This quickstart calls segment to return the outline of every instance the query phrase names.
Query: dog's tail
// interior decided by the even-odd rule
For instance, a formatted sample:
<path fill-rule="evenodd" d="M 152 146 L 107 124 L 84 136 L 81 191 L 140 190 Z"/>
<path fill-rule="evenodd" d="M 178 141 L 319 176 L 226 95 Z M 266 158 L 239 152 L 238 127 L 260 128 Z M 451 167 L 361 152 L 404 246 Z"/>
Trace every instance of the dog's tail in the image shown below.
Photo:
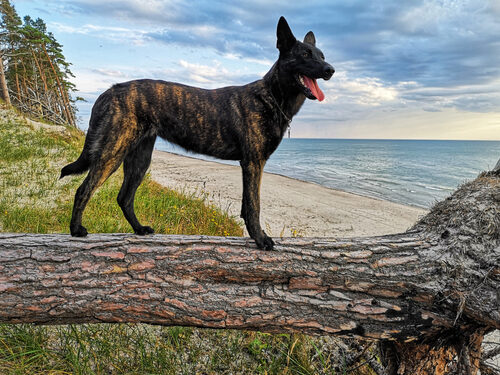
<path fill-rule="evenodd" d="M 85 140 L 82 152 L 78 159 L 62 168 L 60 178 L 70 175 L 81 174 L 88 171 L 94 159 L 93 155 L 95 150 L 100 149 L 99 145 L 102 141 L 102 127 L 105 122 L 105 118 L 109 111 L 109 106 L 111 102 L 112 91 L 110 89 L 100 95 L 93 106 L 89 122 L 89 126 Z"/>
<path fill-rule="evenodd" d="M 69 164 L 62 168 L 60 178 L 62 178 L 68 175 L 81 174 L 85 172 L 89 169 L 90 165 L 90 156 L 87 148 L 85 146 L 82 152 L 78 159 L 74 162 Z"/>
<path fill-rule="evenodd" d="M 89 128 L 86 136 L 83 149 L 81 154 L 75 162 L 69 164 L 62 168 L 61 172 L 60 179 L 66 176 L 70 175 L 81 174 L 89 170 L 91 163 L 91 151 L 95 142 L 97 126 L 98 122 L 94 120 L 94 114 L 92 113 L 89 124 Z"/>

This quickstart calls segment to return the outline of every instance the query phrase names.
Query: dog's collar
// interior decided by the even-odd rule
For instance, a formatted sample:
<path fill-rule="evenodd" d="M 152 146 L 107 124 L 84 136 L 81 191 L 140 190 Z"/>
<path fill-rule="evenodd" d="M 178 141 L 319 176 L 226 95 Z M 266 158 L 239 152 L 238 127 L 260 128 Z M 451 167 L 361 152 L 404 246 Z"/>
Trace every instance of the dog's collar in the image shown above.
<path fill-rule="evenodd" d="M 274 102 L 277 107 L 287 122 L 290 123 L 292 120 L 292 118 L 291 118 L 285 114 L 285 113 L 274 96 L 272 91 L 272 87 L 269 87 L 269 91 L 270 95 Z M 278 86 L 281 92 L 281 87 L 279 87 L 279 83 L 278 82 Z"/>
<path fill-rule="evenodd" d="M 270 90 L 270 94 L 276 105 L 283 116 L 288 123 L 289 123 L 293 120 L 291 118 L 286 115 L 277 101 L 272 93 L 272 90 Z"/>

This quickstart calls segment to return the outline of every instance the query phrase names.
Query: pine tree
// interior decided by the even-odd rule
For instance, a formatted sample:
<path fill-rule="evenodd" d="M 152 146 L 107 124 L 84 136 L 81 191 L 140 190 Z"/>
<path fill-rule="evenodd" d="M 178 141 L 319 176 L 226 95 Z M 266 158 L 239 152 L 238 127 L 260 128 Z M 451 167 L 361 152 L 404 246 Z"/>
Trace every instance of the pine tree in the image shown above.
<path fill-rule="evenodd" d="M 76 112 L 75 101 L 71 97 L 70 92 L 76 91 L 75 86 L 69 81 L 73 75 L 62 52 L 62 46 L 57 41 L 52 33 L 48 32 L 45 22 L 39 18 L 35 20 L 29 16 L 25 16 L 22 22 L 9 0 L 0 0 L 0 11 L 2 18 L 0 25 L 0 34 L 1 54 L 4 58 L 6 66 L 5 72 L 6 84 L 11 95 L 14 106 L 31 115 L 47 119 L 56 123 L 76 124 L 75 117 Z M 0 75 L 0 88 L 1 86 L 1 73 Z"/>
<path fill-rule="evenodd" d="M 0 11 L 2 15 L 0 26 L 0 42 L 3 47 L 0 50 L 0 81 L 2 96 L 6 103 L 10 106 L 10 98 L 5 73 L 5 68 L 4 64 L 9 62 L 9 60 L 4 58 L 7 51 L 12 56 L 19 41 L 18 27 L 21 25 L 21 21 L 14 8 L 8 0 L 0 0 Z"/>

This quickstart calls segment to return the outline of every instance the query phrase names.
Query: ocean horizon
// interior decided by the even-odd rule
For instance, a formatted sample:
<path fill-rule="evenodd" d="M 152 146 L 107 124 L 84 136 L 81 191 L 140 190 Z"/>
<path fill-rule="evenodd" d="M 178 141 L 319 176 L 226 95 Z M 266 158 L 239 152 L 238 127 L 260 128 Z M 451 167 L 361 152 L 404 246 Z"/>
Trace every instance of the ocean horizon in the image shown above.
<path fill-rule="evenodd" d="M 428 209 L 434 204 L 450 195 L 461 184 L 473 179 L 484 170 L 491 170 L 500 158 L 500 141 L 480 140 L 422 140 L 306 138 L 284 138 L 280 145 L 267 162 L 264 171 L 321 185 L 330 188 L 375 198 Z M 180 147 L 159 139 L 154 147 L 159 150 L 232 165 L 240 165 L 235 161 L 226 161 L 186 151 Z"/>

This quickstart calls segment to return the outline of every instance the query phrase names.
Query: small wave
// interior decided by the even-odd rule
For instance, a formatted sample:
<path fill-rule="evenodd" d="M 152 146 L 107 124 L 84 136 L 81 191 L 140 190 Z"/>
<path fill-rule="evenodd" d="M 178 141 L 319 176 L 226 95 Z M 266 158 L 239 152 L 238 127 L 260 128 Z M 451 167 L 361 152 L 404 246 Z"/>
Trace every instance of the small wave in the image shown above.
<path fill-rule="evenodd" d="M 379 178 L 369 177 L 370 178 L 365 178 L 366 181 L 369 181 L 379 183 L 383 185 L 400 185 L 400 183 L 396 181 L 383 178 Z"/>
<path fill-rule="evenodd" d="M 414 184 L 427 190 L 442 191 L 453 191 L 454 189 L 450 187 L 435 185 L 430 185 L 418 182 Z"/>

